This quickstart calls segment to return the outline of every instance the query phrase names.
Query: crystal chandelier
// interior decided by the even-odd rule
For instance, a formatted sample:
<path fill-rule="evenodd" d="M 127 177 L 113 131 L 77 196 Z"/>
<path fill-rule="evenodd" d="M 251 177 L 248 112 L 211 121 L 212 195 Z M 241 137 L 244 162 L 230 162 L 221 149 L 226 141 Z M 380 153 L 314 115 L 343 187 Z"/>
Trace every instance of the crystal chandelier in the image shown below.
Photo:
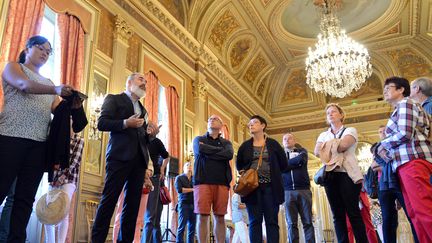
<path fill-rule="evenodd" d="M 318 41 L 315 46 L 315 51 L 309 47 L 308 57 L 306 59 L 306 72 L 307 70 L 306 80 L 307 84 L 318 92 L 323 92 L 329 95 L 340 98 L 350 95 L 353 90 L 358 90 L 365 81 L 372 73 L 372 67 L 370 63 L 370 58 L 367 50 L 364 46 L 359 44 L 346 35 L 345 30 L 340 29 L 340 22 L 335 13 L 340 4 L 340 0 L 316 0 L 315 4 L 319 6 L 320 12 L 322 13 L 320 27 L 321 32 L 318 36 Z"/>

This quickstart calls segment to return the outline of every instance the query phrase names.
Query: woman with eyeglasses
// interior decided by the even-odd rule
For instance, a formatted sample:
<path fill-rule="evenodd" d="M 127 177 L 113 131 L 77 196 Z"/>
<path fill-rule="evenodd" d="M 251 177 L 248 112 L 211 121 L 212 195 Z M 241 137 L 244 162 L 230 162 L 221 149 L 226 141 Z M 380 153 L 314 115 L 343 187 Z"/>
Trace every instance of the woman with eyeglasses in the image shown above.
<path fill-rule="evenodd" d="M 72 87 L 67 85 L 55 86 L 52 81 L 39 73 L 40 68 L 46 63 L 53 50 L 47 39 L 41 36 L 33 36 L 28 40 L 25 48 L 21 53 L 18 62 L 10 62 L 6 65 L 2 74 L 4 97 L 4 108 L 0 115 L 0 203 L 4 200 L 16 178 L 15 191 L 9 230 L 8 242 L 24 242 L 26 238 L 26 227 L 31 213 L 36 192 L 45 168 L 46 143 L 51 119 L 51 113 L 60 102 L 59 96 L 68 96 L 72 94 Z"/>
<path fill-rule="evenodd" d="M 264 132 L 267 126 L 266 120 L 262 116 L 255 115 L 251 117 L 248 125 L 252 138 L 244 142 L 239 148 L 237 157 L 236 166 L 238 171 L 248 170 L 250 168 L 258 168 L 259 187 L 248 195 L 240 199 L 245 203 L 249 218 L 249 238 L 252 243 L 263 243 L 262 225 L 264 217 L 265 223 L 267 242 L 279 242 L 279 232 L 278 219 L 279 205 L 284 202 L 284 191 L 281 172 L 286 171 L 288 164 L 287 158 L 281 145 L 275 140 L 266 136 Z M 261 166 L 257 166 L 261 160 Z"/>
<path fill-rule="evenodd" d="M 382 158 L 387 163 L 391 163 L 393 172 L 397 174 L 407 212 L 414 226 L 419 242 L 432 242 L 432 231 L 430 228 L 432 224 L 432 151 L 431 141 L 428 139 L 431 128 L 431 122 L 429 116 L 421 106 L 421 105 L 410 98 L 410 85 L 407 79 L 400 77 L 392 77 L 386 79 L 383 91 L 385 101 L 392 105 L 394 109 L 387 123 L 385 130 L 386 137 L 379 144 L 374 152 L 376 156 Z"/>

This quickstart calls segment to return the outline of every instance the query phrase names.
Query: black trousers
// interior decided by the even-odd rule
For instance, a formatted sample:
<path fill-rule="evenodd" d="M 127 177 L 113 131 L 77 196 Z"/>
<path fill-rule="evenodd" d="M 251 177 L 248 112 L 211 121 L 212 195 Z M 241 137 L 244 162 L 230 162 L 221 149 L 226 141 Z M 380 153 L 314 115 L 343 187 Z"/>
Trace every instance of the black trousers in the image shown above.
<path fill-rule="evenodd" d="M 153 191 L 150 192 L 148 198 L 147 206 L 145 214 L 145 219 L 143 233 L 141 242 L 145 242 L 148 243 L 153 242 L 158 243 L 162 241 L 161 224 L 160 226 L 161 217 L 163 209 L 163 205 L 160 199 L 160 188 L 162 183 L 160 179 L 160 174 L 158 173 L 151 178 L 152 183 L 154 187 Z"/>
<path fill-rule="evenodd" d="M 27 139 L 5 136 L 0 135 L 0 203 L 4 200 L 15 178 L 17 178 L 14 199 L 11 216 L 8 242 L 24 243 L 26 239 L 26 227 L 30 217 L 37 190 L 44 171 L 46 147 L 46 143 Z"/>
<path fill-rule="evenodd" d="M 124 204 L 120 221 L 120 229 L 117 242 L 125 243 L 124 242 L 130 243 L 133 241 L 138 211 L 141 198 L 142 188 L 144 181 L 145 171 L 147 167 L 144 161 L 144 158 L 140 152 L 138 152 L 135 158 L 129 161 L 107 160 L 105 183 L 100 204 L 97 211 L 91 234 L 92 234 L 92 243 L 104 243 L 107 236 L 111 219 L 115 209 L 118 198 L 124 186 Z"/>
<path fill-rule="evenodd" d="M 325 189 L 333 215 L 334 222 L 338 243 L 349 243 L 346 219 L 346 213 L 348 216 L 352 226 L 356 242 L 359 243 L 368 243 L 365 227 L 361 215 L 359 207 L 359 197 L 362 184 L 354 184 L 347 173 L 338 172 L 334 172 L 334 176 L 330 182 L 325 187 Z"/>

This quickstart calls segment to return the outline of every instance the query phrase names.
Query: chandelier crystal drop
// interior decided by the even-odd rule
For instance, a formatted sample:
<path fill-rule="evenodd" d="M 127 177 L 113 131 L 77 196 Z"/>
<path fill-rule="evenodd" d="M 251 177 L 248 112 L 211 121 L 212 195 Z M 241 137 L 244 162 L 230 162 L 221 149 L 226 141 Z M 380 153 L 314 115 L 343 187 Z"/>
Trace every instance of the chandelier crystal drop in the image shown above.
<path fill-rule="evenodd" d="M 372 73 L 372 67 L 370 63 L 370 57 L 366 48 L 362 45 L 356 42 L 346 35 L 345 31 L 340 29 L 340 22 L 335 13 L 336 5 L 333 0 L 322 1 L 323 5 L 319 8 L 322 14 L 320 26 L 321 33 L 318 36 L 318 41 L 315 46 L 315 51 L 309 47 L 308 57 L 306 59 L 306 82 L 310 87 L 318 92 L 323 92 L 329 95 L 340 98 L 350 95 L 352 91 L 358 90 L 365 81 Z"/>

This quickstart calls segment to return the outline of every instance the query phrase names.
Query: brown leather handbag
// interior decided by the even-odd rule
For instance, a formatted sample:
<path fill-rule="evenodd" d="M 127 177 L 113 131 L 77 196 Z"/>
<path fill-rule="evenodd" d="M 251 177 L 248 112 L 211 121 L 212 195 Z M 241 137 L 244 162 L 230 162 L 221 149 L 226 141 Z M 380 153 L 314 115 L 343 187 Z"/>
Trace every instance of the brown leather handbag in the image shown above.
<path fill-rule="evenodd" d="M 234 192 L 238 194 L 243 197 L 248 195 L 256 189 L 259 185 L 258 170 L 260 167 L 262 163 L 262 156 L 265 145 L 265 142 L 263 146 L 264 147 L 262 147 L 258 161 L 258 165 L 256 169 L 254 168 L 249 168 L 248 170 L 242 171 L 240 173 L 240 177 L 238 181 L 234 187 Z"/>

